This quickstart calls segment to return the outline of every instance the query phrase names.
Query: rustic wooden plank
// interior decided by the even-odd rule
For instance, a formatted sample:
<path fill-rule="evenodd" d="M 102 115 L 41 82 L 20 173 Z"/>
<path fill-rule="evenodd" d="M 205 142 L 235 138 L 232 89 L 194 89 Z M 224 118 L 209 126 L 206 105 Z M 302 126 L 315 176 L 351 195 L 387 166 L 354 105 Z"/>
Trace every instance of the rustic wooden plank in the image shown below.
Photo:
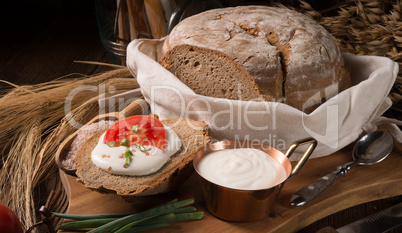
<path fill-rule="evenodd" d="M 338 165 L 351 161 L 351 153 L 352 147 L 350 146 L 330 156 L 309 160 L 298 174 L 286 183 L 280 194 L 272 215 L 260 221 L 249 223 L 231 223 L 214 218 L 204 207 L 198 183 L 196 177 L 192 177 L 177 191 L 173 193 L 153 196 L 135 200 L 133 203 L 129 203 L 113 193 L 103 194 L 87 189 L 81 184 L 76 182 L 75 177 L 65 175 L 68 184 L 66 187 L 71 193 L 70 205 L 67 212 L 79 214 L 118 212 L 137 211 L 145 206 L 155 205 L 176 197 L 183 199 L 192 196 L 196 198 L 196 206 L 205 213 L 205 219 L 198 221 L 172 224 L 172 227 L 157 230 L 153 232 L 201 232 L 205 231 L 224 232 L 296 232 L 320 219 L 351 207 L 376 200 L 402 195 L 402 170 L 400 166 L 402 162 L 402 146 L 398 144 L 388 158 L 378 164 L 367 166 L 356 166 L 345 176 L 341 177 L 317 199 L 303 207 L 291 207 L 288 202 L 292 194 L 299 189 L 313 180 L 329 173 Z"/>

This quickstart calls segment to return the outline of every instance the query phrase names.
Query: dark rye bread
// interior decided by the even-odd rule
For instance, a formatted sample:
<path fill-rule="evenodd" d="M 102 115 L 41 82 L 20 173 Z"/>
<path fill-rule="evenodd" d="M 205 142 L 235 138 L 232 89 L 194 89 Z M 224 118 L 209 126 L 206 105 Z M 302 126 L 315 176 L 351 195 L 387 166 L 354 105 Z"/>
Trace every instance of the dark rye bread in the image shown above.
<path fill-rule="evenodd" d="M 256 84 L 261 95 L 266 101 L 276 101 L 284 103 L 306 112 L 310 112 L 328 99 L 351 86 L 350 74 L 344 64 L 343 58 L 339 48 L 328 31 L 316 22 L 301 13 L 288 9 L 276 7 L 254 6 L 241 6 L 239 7 L 215 9 L 186 18 L 178 24 L 164 41 L 162 52 L 161 64 L 199 94 L 216 97 L 236 99 L 220 93 L 220 88 L 209 88 L 213 86 L 235 86 L 239 79 L 244 79 L 242 83 L 250 81 L 249 77 L 254 78 L 248 86 Z M 233 70 L 227 74 L 228 67 L 233 67 L 235 62 L 247 71 L 248 76 L 242 72 L 234 79 Z M 191 54 L 183 49 L 189 47 L 206 49 L 209 53 L 201 52 Z M 219 67 L 212 63 L 208 63 L 207 57 L 215 53 L 219 60 Z M 220 76 L 219 83 L 215 77 L 210 84 L 210 73 L 205 71 L 214 66 L 213 75 Z M 241 99 L 245 100 L 255 98 L 244 94 Z M 177 59 L 176 51 L 180 53 L 180 58 L 191 57 L 191 59 Z M 248 88 L 243 83 L 242 88 Z M 212 62 L 217 63 L 215 57 Z"/>
<path fill-rule="evenodd" d="M 221 98 L 245 100 L 261 100 L 261 94 L 257 86 L 254 82 L 252 78 L 243 67 L 238 64 L 233 62 L 227 55 L 221 52 L 195 46 L 181 45 L 173 48 L 165 57 L 161 64 L 163 66 L 169 70 L 172 71 L 175 76 L 180 78 L 183 83 L 192 88 L 195 93 L 207 96 Z M 194 70 L 197 70 L 197 74 L 203 77 L 201 78 L 193 79 L 193 74 Z M 228 77 L 233 81 L 229 82 L 224 77 Z"/>
<path fill-rule="evenodd" d="M 76 155 L 75 160 L 77 168 L 76 174 L 78 177 L 78 181 L 82 182 L 86 187 L 102 191 L 115 191 L 118 195 L 127 196 L 138 196 L 155 194 L 169 191 L 185 180 L 193 170 L 192 161 L 197 151 L 207 145 L 211 139 L 208 135 L 208 126 L 202 121 L 197 121 L 181 118 L 170 118 L 172 119 L 160 120 L 163 124 L 170 127 L 175 131 L 182 141 L 183 145 L 180 151 L 171 157 L 169 161 L 158 171 L 150 175 L 140 176 L 128 176 L 114 175 L 101 170 L 94 165 L 91 160 L 91 153 L 103 132 L 101 132 L 91 137 L 79 151 Z"/>

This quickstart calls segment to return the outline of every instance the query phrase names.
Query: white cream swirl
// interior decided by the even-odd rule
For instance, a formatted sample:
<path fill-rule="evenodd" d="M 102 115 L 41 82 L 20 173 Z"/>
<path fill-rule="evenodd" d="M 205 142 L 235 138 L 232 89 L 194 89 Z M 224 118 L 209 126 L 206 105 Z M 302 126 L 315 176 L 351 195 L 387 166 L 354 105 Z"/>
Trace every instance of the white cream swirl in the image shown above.
<path fill-rule="evenodd" d="M 126 146 L 110 147 L 103 143 L 104 133 L 99 139 L 98 143 L 92 152 L 91 155 L 92 162 L 99 168 L 112 174 L 133 176 L 146 175 L 157 172 L 170 158 L 173 155 L 180 150 L 182 143 L 180 139 L 173 129 L 165 126 L 166 137 L 167 143 L 165 151 L 152 146 L 144 146 L 147 152 L 142 152 L 135 146 L 124 147 Z M 124 164 L 125 163 L 124 154 L 128 147 L 133 153 L 131 162 L 129 166 L 125 167 Z"/>
<path fill-rule="evenodd" d="M 230 188 L 244 190 L 253 190 L 266 189 L 277 185 L 283 182 L 286 178 L 286 173 L 284 167 L 276 160 L 261 150 L 249 148 L 242 149 L 229 149 L 213 152 L 206 155 L 200 160 L 197 166 L 197 170 L 203 177 L 212 182 L 219 185 Z"/>

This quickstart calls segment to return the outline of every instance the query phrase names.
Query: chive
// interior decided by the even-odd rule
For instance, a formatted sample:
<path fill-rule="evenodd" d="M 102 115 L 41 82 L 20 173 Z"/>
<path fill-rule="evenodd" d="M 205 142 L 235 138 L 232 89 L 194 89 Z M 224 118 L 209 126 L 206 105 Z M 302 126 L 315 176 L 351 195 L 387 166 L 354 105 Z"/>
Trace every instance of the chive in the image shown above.
<path fill-rule="evenodd" d="M 167 214 L 150 219 L 140 223 L 140 224 L 137 225 L 150 225 L 159 223 L 163 223 L 176 222 L 183 221 L 198 220 L 203 218 L 204 214 L 204 212 L 200 211 L 201 212 L 181 213 L 177 213 L 179 214 L 173 213 Z"/>
<path fill-rule="evenodd" d="M 142 212 L 131 214 L 126 213 L 120 214 L 107 214 L 85 215 L 80 215 L 56 213 L 52 213 L 58 217 L 77 220 L 78 221 L 68 222 L 61 225 L 56 229 L 67 231 L 87 230 L 92 229 L 88 232 L 106 232 L 121 233 L 138 232 L 144 230 L 168 226 L 170 222 L 197 220 L 203 218 L 204 212 L 195 212 L 196 208 L 187 205 L 194 204 L 194 199 L 192 198 L 178 202 L 176 199 L 161 205 L 152 208 Z"/>
<path fill-rule="evenodd" d="M 171 203 L 174 203 L 178 201 L 177 197 L 176 199 L 174 199 L 164 204 L 160 205 L 161 206 Z"/>
<path fill-rule="evenodd" d="M 81 215 L 71 214 L 59 213 L 53 212 L 53 214 L 57 217 L 68 219 L 77 220 L 84 220 L 93 219 L 112 218 L 120 218 L 129 215 L 133 214 L 131 213 L 112 214 L 104 214 L 86 215 Z"/>
<path fill-rule="evenodd" d="M 189 207 L 184 207 L 176 209 L 174 211 L 175 214 L 183 213 L 187 213 L 194 212 L 197 210 L 196 208 L 192 206 L 187 206 Z"/>
<path fill-rule="evenodd" d="M 176 214 L 176 210 L 182 209 L 183 210 L 193 210 L 194 207 L 189 208 L 185 207 L 174 210 L 175 213 L 171 213 L 151 218 L 140 223 L 138 227 L 133 227 L 132 226 L 128 232 L 135 232 L 139 231 L 139 227 L 154 226 L 152 225 L 164 224 L 165 227 L 167 223 L 172 222 L 195 220 L 203 219 L 203 212 L 182 213 Z M 89 219 L 64 223 L 62 225 L 58 226 L 57 230 L 72 231 L 95 228 L 99 227 L 103 225 L 112 222 L 118 218 L 103 218 L 101 219 Z M 125 231 L 129 228 L 124 228 Z M 57 212 L 56 215 L 60 216 Z M 117 230 L 121 230 L 121 228 Z"/>
<path fill-rule="evenodd" d="M 161 215 L 153 218 L 149 220 L 143 222 L 141 225 L 147 225 L 152 223 L 152 224 L 156 223 L 160 222 L 158 223 L 165 222 L 169 222 L 173 220 L 175 220 L 175 214 L 173 213 L 169 213 L 167 214 Z"/>
<path fill-rule="evenodd" d="M 125 151 L 125 155 L 130 156 L 134 155 L 133 154 L 133 153 L 130 149 L 126 149 Z"/>
<path fill-rule="evenodd" d="M 184 201 L 170 203 L 153 208 L 142 212 L 126 216 L 113 221 L 95 229 L 88 232 L 92 233 L 103 232 L 108 232 L 118 227 L 122 226 L 126 227 L 128 223 L 132 226 L 136 225 L 146 220 L 165 214 L 172 212 L 176 209 L 185 206 L 189 205 L 194 203 L 194 198 L 183 200 Z"/>
<path fill-rule="evenodd" d="M 134 125 L 132 126 L 132 130 L 135 134 L 137 132 L 139 128 L 138 125 Z"/>
<path fill-rule="evenodd" d="M 127 139 L 123 139 L 120 143 L 120 145 L 125 146 L 126 146 L 131 142 Z"/>
<path fill-rule="evenodd" d="M 146 220 L 145 220 L 142 219 L 137 221 L 131 222 L 115 231 L 113 232 L 116 233 L 121 233 L 125 232 L 129 229 L 136 225 L 143 223 L 145 227 L 145 225 L 151 225 L 156 223 L 158 222 L 151 222 L 151 224 L 144 224 L 148 221 L 147 220 L 152 220 L 157 219 L 155 220 L 164 223 L 170 222 L 175 220 L 175 215 L 172 213 L 168 214 L 155 217 L 151 217 Z"/>
<path fill-rule="evenodd" d="M 132 161 L 132 157 L 131 157 L 133 154 L 131 150 L 130 149 L 126 149 L 125 151 L 124 158 L 125 156 L 125 161 L 124 165 L 128 166 L 131 162 Z"/>
<path fill-rule="evenodd" d="M 133 221 L 131 221 L 131 219 L 132 215 L 127 216 L 113 221 L 105 224 L 88 232 L 89 233 L 100 233 L 109 232 L 113 231 L 113 233 L 120 233 L 125 231 L 131 227 L 137 225 L 142 222 L 146 220 L 150 219 L 156 216 L 158 216 L 158 214 L 154 214 L 154 215 L 149 216 Z M 119 226 L 123 225 L 123 227 Z"/>
<path fill-rule="evenodd" d="M 106 145 L 110 147 L 114 147 L 116 144 L 116 142 L 115 141 L 111 141 L 106 144 Z"/>
<path fill-rule="evenodd" d="M 146 148 L 142 145 L 138 143 L 137 146 L 138 149 L 142 152 L 146 152 Z"/>
<path fill-rule="evenodd" d="M 116 220 L 118 218 L 102 218 L 98 219 L 89 219 L 77 221 L 73 221 L 64 223 L 57 227 L 57 230 L 72 231 L 83 229 L 96 228 L 101 226 L 112 221 Z"/>
<path fill-rule="evenodd" d="M 111 214 L 89 215 L 76 215 L 57 213 L 52 213 L 57 217 L 69 219 L 82 219 L 84 220 L 74 221 L 64 223 L 57 228 L 59 230 L 72 231 L 81 229 L 94 228 L 99 227 L 105 224 L 115 220 L 120 217 L 127 216 L 131 214 Z M 197 208 L 190 206 L 188 207 L 179 208 L 174 210 L 174 214 L 172 213 L 167 214 L 152 218 L 141 223 L 141 225 L 145 225 L 161 223 L 165 223 L 174 221 L 178 221 L 195 220 L 203 218 L 203 212 L 194 212 Z M 192 214 L 187 216 L 183 214 Z"/>
<path fill-rule="evenodd" d="M 183 221 L 198 220 L 203 218 L 204 214 L 204 212 L 200 211 L 201 212 L 184 213 L 175 214 L 175 220 L 171 221 L 174 222 Z"/>
<path fill-rule="evenodd" d="M 160 228 L 162 227 L 166 227 L 171 226 L 167 223 L 159 223 L 157 224 L 150 225 L 146 225 L 140 226 L 132 227 L 124 232 L 125 233 L 133 233 L 142 231 L 152 229 Z"/>

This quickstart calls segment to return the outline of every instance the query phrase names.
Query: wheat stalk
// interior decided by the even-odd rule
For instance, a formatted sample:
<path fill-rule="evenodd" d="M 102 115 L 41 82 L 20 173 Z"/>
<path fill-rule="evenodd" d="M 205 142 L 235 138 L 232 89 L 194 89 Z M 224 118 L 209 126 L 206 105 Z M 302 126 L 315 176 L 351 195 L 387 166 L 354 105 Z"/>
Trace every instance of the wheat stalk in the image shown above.
<path fill-rule="evenodd" d="M 315 20 L 330 32 L 341 49 L 345 53 L 361 55 L 370 55 L 385 56 L 397 62 L 402 66 L 402 5 L 401 1 L 393 1 L 392 3 L 383 1 L 374 2 L 370 1 L 365 2 L 363 1 L 346 1 L 337 8 L 331 10 L 337 13 L 330 16 L 325 16 L 319 12 L 313 9 L 309 3 L 301 1 L 300 6 L 300 11 L 311 18 Z M 395 104 L 402 102 L 402 70 L 400 70 L 398 76 L 389 96 Z"/>
<path fill-rule="evenodd" d="M 77 94 L 72 102 L 72 112 L 67 119 L 64 109 L 66 98 L 75 88 L 83 86 L 94 86 L 105 85 L 106 89 L 113 87 L 113 95 L 139 87 L 136 80 L 132 78 L 127 68 L 121 68 L 91 77 L 85 76 L 81 78 L 55 80 L 50 82 L 31 86 L 16 86 L 0 98 L 0 131 L 4 132 L 0 136 L 3 145 L 1 149 L 0 192 L 0 202 L 8 206 L 18 215 L 25 229 L 31 226 L 38 220 L 37 212 L 38 204 L 34 196 L 35 190 L 43 182 L 55 177 L 58 171 L 54 161 L 54 155 L 60 142 L 77 129 L 68 122 L 71 117 L 83 124 L 99 114 L 99 109 L 96 102 L 92 104 L 83 105 L 89 98 L 98 96 L 99 92 L 89 91 L 83 91 Z"/>

